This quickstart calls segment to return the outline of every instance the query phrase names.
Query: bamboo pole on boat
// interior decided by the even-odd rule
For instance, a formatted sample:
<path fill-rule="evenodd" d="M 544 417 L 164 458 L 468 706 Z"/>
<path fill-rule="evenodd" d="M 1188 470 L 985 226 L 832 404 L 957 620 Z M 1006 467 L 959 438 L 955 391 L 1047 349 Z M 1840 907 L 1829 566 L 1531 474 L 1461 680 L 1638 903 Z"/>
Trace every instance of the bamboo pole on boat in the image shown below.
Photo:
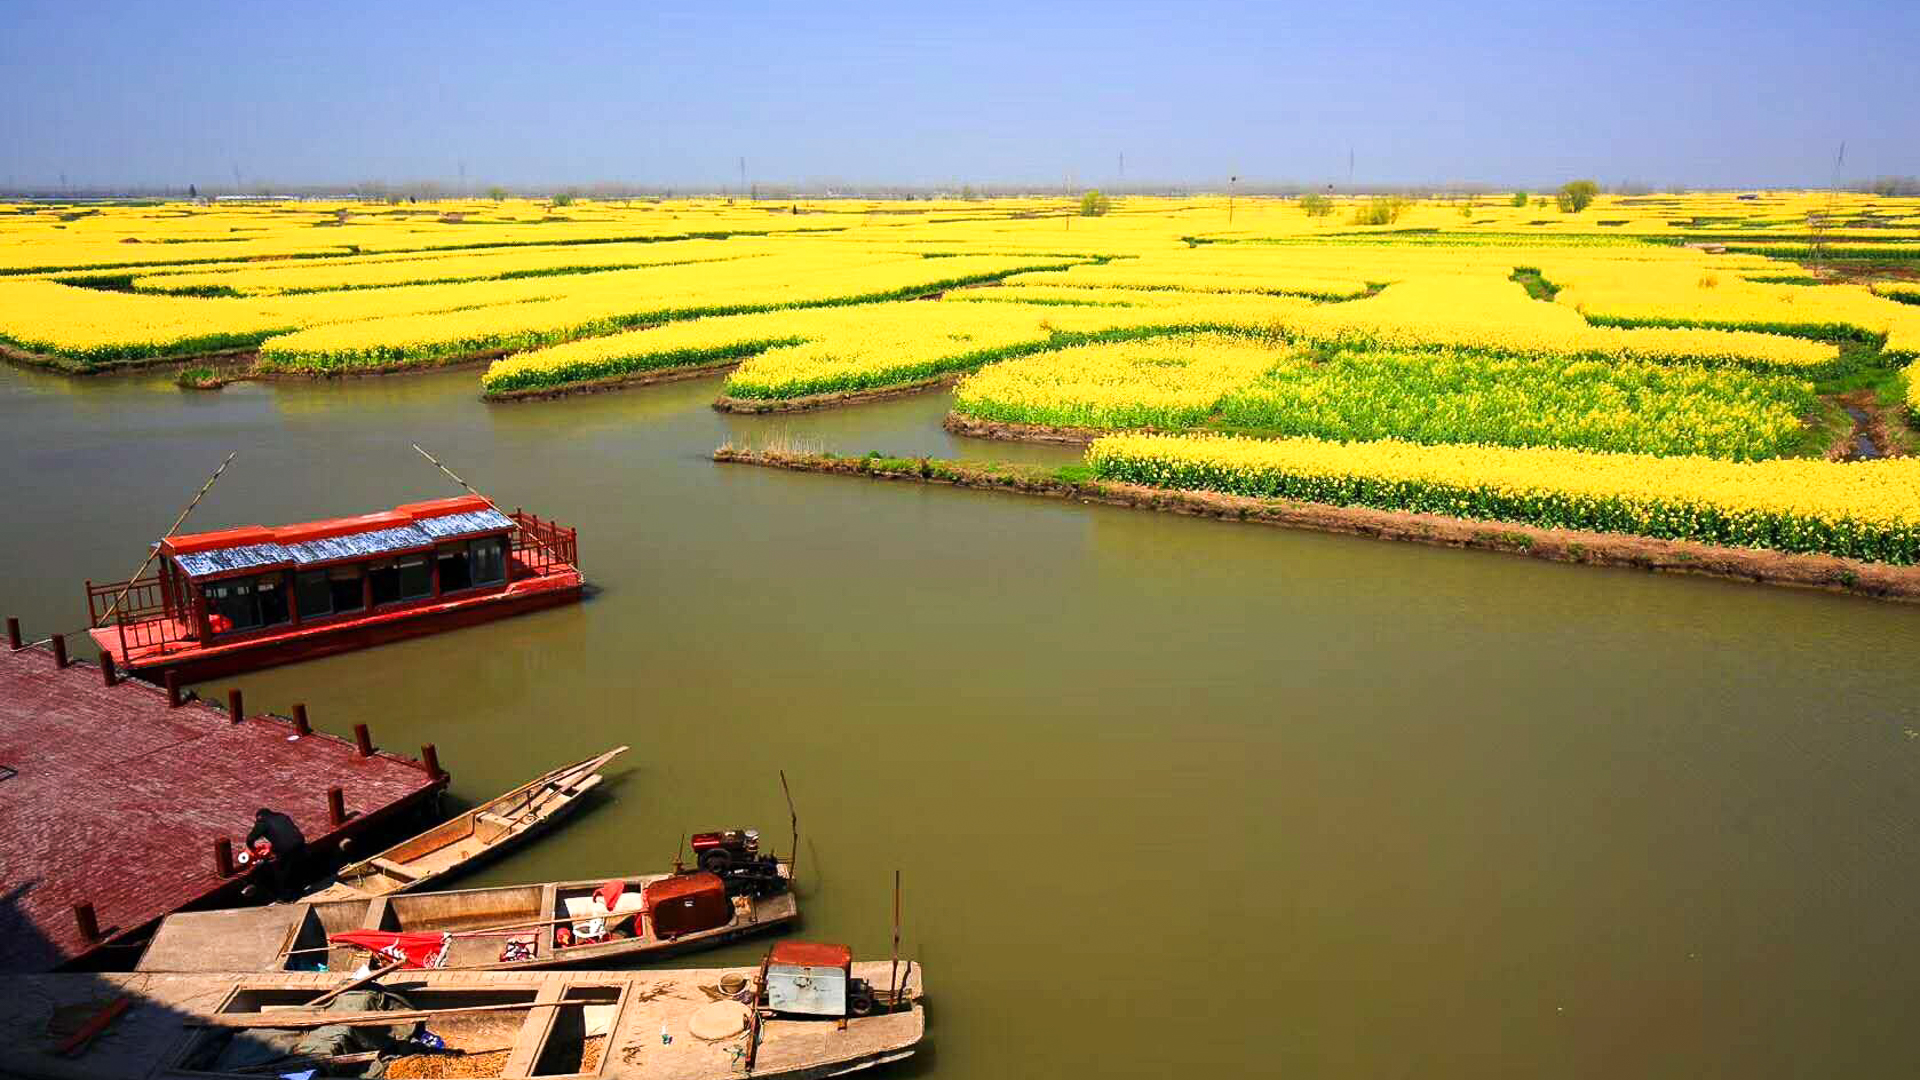
<path fill-rule="evenodd" d="M 398 970 L 408 962 L 402 958 L 367 974 L 353 979 L 307 1003 L 304 1007 L 308 1009 L 318 1009 L 346 993 L 364 986 Z"/>
<path fill-rule="evenodd" d="M 901 871 L 896 869 L 894 881 L 892 955 L 890 971 L 889 995 L 890 1000 L 896 995 L 900 933 L 900 921 Z"/>
<path fill-rule="evenodd" d="M 778 772 L 789 811 L 792 837 L 792 847 L 788 862 L 789 868 L 789 877 L 796 887 L 798 882 L 797 865 L 799 849 L 797 815 L 786 776 L 783 769 Z"/>
<path fill-rule="evenodd" d="M 899 986 L 888 1006 L 888 1012 L 897 1011 L 904 1004 L 910 1001 L 909 991 L 908 987 L 911 979 L 911 973 L 913 962 L 909 957 L 902 973 Z"/>
<path fill-rule="evenodd" d="M 763 1015 L 761 1001 L 766 992 L 767 976 L 771 961 L 772 952 L 770 949 L 765 955 L 755 978 L 752 1000 L 747 1046 L 743 1061 L 743 1071 L 750 1075 L 754 1066 L 763 1025 Z"/>
<path fill-rule="evenodd" d="M 303 1008 L 261 1012 L 217 1013 L 204 1016 L 189 1016 L 183 1022 L 185 1026 L 242 1029 L 275 1028 L 294 1029 L 337 1025 L 350 1026 L 379 1026 L 419 1020 L 430 1021 L 441 1016 L 557 1007 L 579 1003 L 560 1000 L 542 1002 L 531 1001 L 441 1008 L 347 1013 Z"/>
<path fill-rule="evenodd" d="M 512 518 L 488 496 L 476 489 L 416 443 L 412 447 L 443 473 L 453 480 L 469 493 L 485 500 L 492 509 L 506 517 Z M 523 533 L 531 538 L 551 557 L 558 561 L 561 557 L 553 549 L 532 530 L 520 529 Z"/>
<path fill-rule="evenodd" d="M 500 935 L 509 931 L 538 929 L 545 927 L 586 922 L 594 918 L 603 918 L 617 921 L 616 917 L 624 917 L 629 914 L 639 914 L 636 910 L 629 912 L 610 912 L 605 915 L 570 915 L 538 920 L 488 926 L 474 927 L 453 931 L 443 931 L 453 938 L 462 938 Z M 286 956 L 329 951 L 342 948 L 366 948 L 349 943 L 345 945 L 328 944 L 287 950 Z"/>
<path fill-rule="evenodd" d="M 213 473 L 163 536 L 162 541 L 173 536 L 226 469 L 237 456 L 237 450 L 230 453 L 220 466 Z M 96 625 L 105 625 L 105 621 L 112 618 L 130 591 L 158 554 L 159 548 L 157 544 L 152 547 L 140 566 L 130 578 Z"/>

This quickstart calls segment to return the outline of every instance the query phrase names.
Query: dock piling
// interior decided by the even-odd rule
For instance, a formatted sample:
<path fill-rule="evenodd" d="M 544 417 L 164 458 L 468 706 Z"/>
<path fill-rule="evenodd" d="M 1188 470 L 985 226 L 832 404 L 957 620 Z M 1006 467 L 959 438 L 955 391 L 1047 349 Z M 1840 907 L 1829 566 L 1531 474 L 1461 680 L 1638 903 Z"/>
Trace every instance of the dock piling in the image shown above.
<path fill-rule="evenodd" d="M 242 691 L 238 688 L 230 688 L 227 693 L 227 706 L 229 714 L 230 722 L 237 724 L 243 720 L 244 715 Z"/>
<path fill-rule="evenodd" d="M 8 647 L 12 650 L 17 651 L 22 648 L 22 640 L 20 623 L 17 617 L 6 617 L 5 625 Z"/>
<path fill-rule="evenodd" d="M 64 634 L 55 634 L 50 637 L 56 667 L 63 669 L 69 665 L 69 658 L 67 652 Z"/>
<path fill-rule="evenodd" d="M 347 819 L 345 809 L 343 788 L 337 786 L 329 788 L 327 793 L 328 807 L 328 819 L 331 826 L 337 828 L 345 824 Z"/>
<path fill-rule="evenodd" d="M 312 730 L 307 713 L 306 705 L 302 703 L 295 703 L 292 707 L 293 719 L 297 733 L 301 736 L 312 735 Z"/>
<path fill-rule="evenodd" d="M 234 876 L 235 871 L 231 839 L 227 837 L 217 837 L 214 842 L 214 857 L 217 873 L 223 878 Z"/>
<path fill-rule="evenodd" d="M 373 744 L 367 723 L 353 725 L 358 755 L 363 758 L 373 756 Z"/>
<path fill-rule="evenodd" d="M 104 686 L 111 688 L 118 682 L 114 660 L 111 654 L 103 651 L 100 657 L 100 668 Z"/>
<path fill-rule="evenodd" d="M 74 903 L 72 909 L 81 935 L 90 944 L 99 941 L 102 937 L 99 926 L 96 911 L 91 903 Z"/>
<path fill-rule="evenodd" d="M 179 708 L 183 703 L 183 697 L 180 689 L 178 671 L 170 669 L 164 673 L 163 681 L 166 691 L 169 708 Z"/>
<path fill-rule="evenodd" d="M 445 775 L 440 766 L 437 756 L 437 747 L 430 743 L 421 746 L 421 759 L 426 772 L 437 781 Z"/>

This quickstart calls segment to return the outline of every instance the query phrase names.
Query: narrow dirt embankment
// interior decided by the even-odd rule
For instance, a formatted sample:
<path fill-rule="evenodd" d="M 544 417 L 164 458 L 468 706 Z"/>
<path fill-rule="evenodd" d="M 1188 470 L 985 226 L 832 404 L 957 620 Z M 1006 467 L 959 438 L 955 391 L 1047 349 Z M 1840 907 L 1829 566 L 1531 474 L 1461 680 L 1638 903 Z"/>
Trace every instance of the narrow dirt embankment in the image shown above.
<path fill-rule="evenodd" d="M 1920 569 L 1816 555 L 1798 554 L 1506 523 L 1148 487 L 1082 477 L 1079 470 L 924 458 L 842 458 L 826 454 L 751 449 L 726 445 L 714 451 L 714 461 L 881 480 L 915 482 L 1056 498 L 1225 520 L 1507 553 L 1551 561 L 1691 574 L 1828 591 L 1880 599 L 1920 602 Z"/>
<path fill-rule="evenodd" d="M 626 373 L 548 387 L 535 387 L 503 391 L 482 391 L 481 400 L 492 403 L 522 402 L 547 400 L 612 391 L 633 387 L 694 379 L 729 372 L 739 366 L 739 360 L 726 360 L 715 363 L 661 368 Z"/>
<path fill-rule="evenodd" d="M 967 372 L 954 372 L 906 383 L 892 384 L 869 389 L 832 392 L 788 398 L 743 398 L 724 394 L 711 404 L 718 411 L 741 414 L 768 414 L 807 411 L 869 402 L 916 394 L 953 384 Z"/>

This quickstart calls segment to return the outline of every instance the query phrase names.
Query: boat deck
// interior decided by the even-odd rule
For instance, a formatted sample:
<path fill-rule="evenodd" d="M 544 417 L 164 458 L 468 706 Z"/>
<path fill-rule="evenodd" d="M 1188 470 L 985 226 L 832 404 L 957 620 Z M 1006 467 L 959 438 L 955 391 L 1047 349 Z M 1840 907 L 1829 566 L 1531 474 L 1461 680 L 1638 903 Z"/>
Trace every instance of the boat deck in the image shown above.
<path fill-rule="evenodd" d="M 254 715 L 235 725 L 225 711 L 195 700 L 170 709 L 165 691 L 134 679 L 104 686 L 99 668 L 78 661 L 61 670 L 46 649 L 0 650 L 0 915 L 0 972 L 51 971 L 125 938 L 166 914 L 237 893 L 247 876 L 222 877 L 215 864 L 214 840 L 228 837 L 238 853 L 258 807 L 269 806 L 292 816 L 314 848 L 325 848 L 419 802 L 446 782 L 412 760 L 383 752 L 360 758 L 353 742 L 318 733 L 299 738 L 291 721 Z M 91 903 L 103 938 L 91 943 L 83 936 L 72 906 Z M 329 822 L 327 792 L 342 787 L 349 818 L 339 829 Z M 136 957 L 129 948 L 112 951 L 128 966 Z"/>

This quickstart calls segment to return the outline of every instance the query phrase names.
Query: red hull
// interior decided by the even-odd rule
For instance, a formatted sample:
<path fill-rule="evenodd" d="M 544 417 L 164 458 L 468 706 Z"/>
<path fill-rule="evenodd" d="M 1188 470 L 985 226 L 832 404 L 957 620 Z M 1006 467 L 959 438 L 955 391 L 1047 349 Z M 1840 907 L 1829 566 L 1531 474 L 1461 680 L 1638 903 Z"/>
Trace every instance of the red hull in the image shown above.
<path fill-rule="evenodd" d="M 109 627 L 89 631 L 100 649 L 112 655 L 120 669 L 159 683 L 171 670 L 181 684 L 195 683 L 447 631 L 580 601 L 585 581 L 577 572 L 518 581 L 507 590 L 489 595 L 435 603 L 338 622 L 288 629 L 249 639 L 207 646 L 171 646 L 163 654 L 134 649 L 131 658 L 122 654 L 116 629 Z"/>

